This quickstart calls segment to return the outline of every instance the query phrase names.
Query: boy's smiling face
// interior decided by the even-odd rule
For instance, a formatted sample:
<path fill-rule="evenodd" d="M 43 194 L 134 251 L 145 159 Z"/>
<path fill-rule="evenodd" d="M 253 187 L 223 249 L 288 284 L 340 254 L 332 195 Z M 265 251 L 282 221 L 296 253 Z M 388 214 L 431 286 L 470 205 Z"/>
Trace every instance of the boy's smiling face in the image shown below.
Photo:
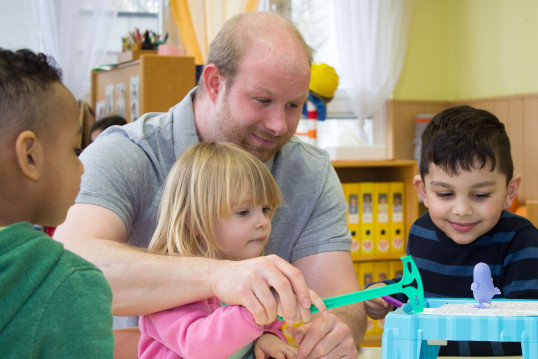
<path fill-rule="evenodd" d="M 424 183 L 419 175 L 415 177 L 414 184 L 424 201 L 425 206 L 429 209 L 430 216 L 435 225 L 457 244 L 469 244 L 492 229 L 499 220 L 502 210 L 509 207 L 517 192 L 521 179 L 519 175 L 514 175 L 507 187 L 506 182 L 506 176 L 500 173 L 497 169 L 491 172 L 489 163 L 481 169 L 474 169 L 470 171 L 461 171 L 456 175 L 449 174 L 435 164 L 430 164 L 429 173 L 425 175 Z"/>

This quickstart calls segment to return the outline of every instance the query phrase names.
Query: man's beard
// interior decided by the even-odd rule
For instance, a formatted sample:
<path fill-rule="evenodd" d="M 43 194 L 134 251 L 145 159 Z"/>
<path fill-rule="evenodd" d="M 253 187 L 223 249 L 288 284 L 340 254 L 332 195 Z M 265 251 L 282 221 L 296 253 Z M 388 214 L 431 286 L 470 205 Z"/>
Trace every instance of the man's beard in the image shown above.
<path fill-rule="evenodd" d="M 241 147 L 262 161 L 265 162 L 271 158 L 274 154 L 288 142 L 291 137 L 287 135 L 278 137 L 267 131 L 255 131 L 255 127 L 244 128 L 237 122 L 233 120 L 233 115 L 230 108 L 229 103 L 227 98 L 225 98 L 216 121 L 216 125 L 218 136 L 222 141 L 231 142 Z M 274 141 L 276 142 L 270 147 L 257 144 L 251 139 L 252 133 L 254 133 L 263 139 Z"/>

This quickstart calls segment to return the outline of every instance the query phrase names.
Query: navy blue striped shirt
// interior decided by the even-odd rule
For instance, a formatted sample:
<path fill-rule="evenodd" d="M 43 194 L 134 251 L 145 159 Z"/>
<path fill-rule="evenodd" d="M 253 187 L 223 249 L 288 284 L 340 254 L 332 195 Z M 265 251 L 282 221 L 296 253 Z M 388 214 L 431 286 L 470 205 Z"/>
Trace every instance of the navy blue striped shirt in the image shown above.
<path fill-rule="evenodd" d="M 504 210 L 498 222 L 490 231 L 469 244 L 461 245 L 456 243 L 435 226 L 428 213 L 419 218 L 411 227 L 408 240 L 407 251 L 413 258 L 420 272 L 426 297 L 438 297 L 473 298 L 473 293 L 470 288 L 473 281 L 473 268 L 479 261 L 488 264 L 491 270 L 494 285 L 501 290 L 501 295 L 495 297 L 513 298 L 538 299 L 538 230 L 527 219 Z M 441 346 L 440 355 L 521 355 L 521 343 L 457 342 L 449 342 L 447 346 Z"/>

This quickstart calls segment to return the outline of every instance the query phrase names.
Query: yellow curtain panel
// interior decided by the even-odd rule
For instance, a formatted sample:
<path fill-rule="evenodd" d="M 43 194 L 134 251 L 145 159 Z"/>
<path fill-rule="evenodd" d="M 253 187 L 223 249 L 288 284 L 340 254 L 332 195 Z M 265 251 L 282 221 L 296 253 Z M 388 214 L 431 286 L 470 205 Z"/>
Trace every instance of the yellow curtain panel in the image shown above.
<path fill-rule="evenodd" d="M 195 57 L 195 64 L 203 65 L 207 59 L 207 55 L 209 44 L 221 28 L 224 22 L 231 17 L 237 14 L 250 11 L 256 11 L 258 6 L 258 0 L 170 0 L 170 9 L 187 55 Z"/>

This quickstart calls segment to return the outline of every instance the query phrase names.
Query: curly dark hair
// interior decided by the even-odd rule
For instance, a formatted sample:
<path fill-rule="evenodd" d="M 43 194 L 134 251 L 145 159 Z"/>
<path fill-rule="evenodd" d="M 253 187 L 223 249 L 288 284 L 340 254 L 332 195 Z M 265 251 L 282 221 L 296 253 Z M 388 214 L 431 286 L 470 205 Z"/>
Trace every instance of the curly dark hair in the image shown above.
<path fill-rule="evenodd" d="M 432 118 L 421 135 L 421 154 L 419 166 L 420 174 L 423 180 L 429 171 L 429 165 L 432 163 L 441 168 L 449 174 L 456 175 L 461 171 L 469 171 L 473 169 L 481 169 L 489 166 L 491 172 L 497 168 L 499 172 L 505 175 L 507 185 L 512 178 L 514 169 L 509 138 L 504 125 L 492 114 L 488 111 L 467 106 L 456 106 L 441 112 Z"/>
<path fill-rule="evenodd" d="M 43 109 L 48 103 L 50 95 L 55 91 L 55 85 L 61 82 L 62 73 L 52 58 L 42 53 L 35 53 L 28 49 L 22 49 L 15 51 L 0 48 L 0 125 L 4 134 L 28 129 L 38 132 L 46 126 L 47 115 Z"/>

